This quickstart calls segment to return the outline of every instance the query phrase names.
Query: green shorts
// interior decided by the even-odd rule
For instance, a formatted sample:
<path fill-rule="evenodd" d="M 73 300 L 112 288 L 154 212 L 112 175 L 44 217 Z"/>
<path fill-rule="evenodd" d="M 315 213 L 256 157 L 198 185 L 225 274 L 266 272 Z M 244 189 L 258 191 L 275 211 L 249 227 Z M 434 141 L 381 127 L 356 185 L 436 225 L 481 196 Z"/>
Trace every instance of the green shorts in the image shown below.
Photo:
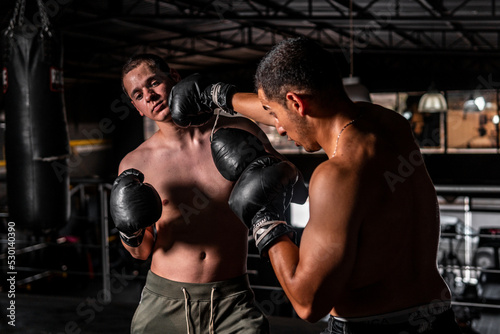
<path fill-rule="evenodd" d="M 267 319 L 254 302 L 254 294 L 250 287 L 247 274 L 229 280 L 209 283 L 184 283 L 172 281 L 161 277 L 149 271 L 147 276 L 146 283 L 141 296 L 141 300 L 132 320 L 131 334 L 146 333 L 150 334 L 161 333 L 187 333 L 191 334 L 202 333 L 232 334 L 237 333 L 257 334 L 264 333 L 269 333 L 269 324 Z"/>

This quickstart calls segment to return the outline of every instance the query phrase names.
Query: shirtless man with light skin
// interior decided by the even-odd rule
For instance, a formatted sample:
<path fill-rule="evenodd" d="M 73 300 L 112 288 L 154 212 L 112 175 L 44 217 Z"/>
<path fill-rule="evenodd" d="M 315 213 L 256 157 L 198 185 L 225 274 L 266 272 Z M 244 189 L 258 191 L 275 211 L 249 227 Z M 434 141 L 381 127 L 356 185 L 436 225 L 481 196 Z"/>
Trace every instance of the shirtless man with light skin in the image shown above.
<path fill-rule="evenodd" d="M 158 238 L 155 244 L 151 226 L 139 247 L 125 246 L 135 258 L 146 260 L 153 251 L 151 270 L 162 277 L 184 282 L 207 282 L 227 279 L 241 275 L 246 272 L 246 234 L 245 227 L 234 223 L 235 218 L 227 205 L 227 199 L 232 185 L 220 175 L 213 164 L 209 164 L 212 158 L 209 146 L 213 122 L 202 127 L 180 128 L 172 123 L 167 103 L 168 92 L 181 77 L 171 68 L 170 77 L 164 78 L 155 78 L 155 74 L 146 64 L 142 64 L 124 76 L 123 81 L 126 90 L 139 113 L 155 121 L 159 130 L 136 149 L 124 157 L 119 166 L 119 174 L 130 168 L 139 169 L 145 176 L 145 182 L 154 186 L 162 199 L 163 210 L 161 218 L 156 224 Z M 207 218 L 216 221 L 223 233 L 206 223 Z M 243 121 L 244 126 L 248 128 L 251 124 Z M 226 233 L 234 236 L 230 239 L 226 237 Z"/>
<path fill-rule="evenodd" d="M 181 332 L 196 333 L 195 326 L 216 328 L 218 333 L 268 333 L 268 321 L 254 305 L 253 293 L 249 287 L 246 272 L 248 230 L 238 219 L 228 206 L 228 200 L 233 184 L 220 175 L 213 162 L 210 147 L 210 139 L 216 118 L 212 118 L 205 124 L 197 127 L 181 128 L 173 123 L 168 104 L 169 93 L 174 85 L 181 80 L 180 75 L 155 55 L 140 55 L 124 67 L 122 81 L 124 89 L 140 114 L 155 121 L 160 129 L 142 144 L 124 157 L 119 166 L 119 175 L 112 192 L 111 205 L 113 220 L 120 231 L 128 228 L 128 220 L 144 207 L 145 214 L 157 211 L 157 215 L 143 228 L 130 229 L 131 233 L 121 233 L 124 246 L 134 258 L 145 260 L 152 255 L 151 265 L 141 302 L 132 321 L 132 333 Z M 263 143 L 268 152 L 278 155 L 267 140 L 265 135 L 256 124 L 244 117 L 219 117 L 216 128 L 227 127 L 243 129 L 257 136 Z M 149 192 L 144 198 L 156 198 L 150 190 L 150 186 L 154 188 L 159 196 L 157 205 L 139 204 L 122 193 L 130 185 Z M 240 94 L 241 106 L 262 108 L 258 102 L 250 99 L 250 105 L 245 102 L 246 94 Z M 236 296 L 235 306 L 226 301 L 227 294 Z M 196 314 L 196 302 L 205 314 Z M 165 305 L 166 300 L 176 300 L 172 305 Z M 163 68 L 159 68 L 155 61 L 162 64 Z"/>
<path fill-rule="evenodd" d="M 450 306 L 451 294 L 437 268 L 437 250 L 440 230 L 439 213 L 436 193 L 407 120 L 395 112 L 370 103 L 354 103 L 345 94 L 333 56 L 310 40 L 301 38 L 287 40 L 275 46 L 261 62 L 256 73 L 256 87 L 263 110 L 272 120 L 263 121 L 274 125 L 281 135 L 286 135 L 310 153 L 323 149 L 329 158 L 315 169 L 309 184 L 310 218 L 303 232 L 299 247 L 288 237 L 277 237 L 266 251 L 280 283 L 298 315 L 309 322 L 316 322 L 327 314 L 331 315 L 326 333 L 460 333 Z M 242 219 L 248 227 L 255 230 L 260 228 L 255 219 Z M 242 201 L 231 206 L 236 213 L 247 204 Z"/>

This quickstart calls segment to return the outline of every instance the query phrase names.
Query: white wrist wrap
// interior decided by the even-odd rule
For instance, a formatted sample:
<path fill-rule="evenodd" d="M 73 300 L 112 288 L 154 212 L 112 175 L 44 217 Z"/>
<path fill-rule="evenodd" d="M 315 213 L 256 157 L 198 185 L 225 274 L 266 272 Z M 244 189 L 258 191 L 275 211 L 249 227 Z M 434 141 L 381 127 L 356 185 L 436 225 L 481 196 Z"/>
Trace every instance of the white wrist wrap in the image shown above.
<path fill-rule="evenodd" d="M 281 224 L 286 224 L 286 222 L 282 221 L 270 221 L 262 220 L 258 222 L 253 226 L 253 235 L 256 245 L 258 245 L 263 238 L 268 234 L 277 226 Z"/>
<path fill-rule="evenodd" d="M 217 106 L 219 108 L 225 111 L 219 103 L 218 100 L 218 96 L 220 92 L 221 88 L 221 84 L 219 83 L 215 83 L 217 84 L 213 84 L 211 88 L 211 96 L 212 100 Z"/>

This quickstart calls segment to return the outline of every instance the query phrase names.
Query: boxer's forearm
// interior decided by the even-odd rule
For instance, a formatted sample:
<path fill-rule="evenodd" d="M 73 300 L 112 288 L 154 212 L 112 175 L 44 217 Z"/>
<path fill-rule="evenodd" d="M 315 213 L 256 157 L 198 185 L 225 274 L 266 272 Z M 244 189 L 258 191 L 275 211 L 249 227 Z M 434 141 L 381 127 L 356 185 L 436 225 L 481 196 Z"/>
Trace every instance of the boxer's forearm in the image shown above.
<path fill-rule="evenodd" d="M 140 260 L 146 260 L 152 252 L 154 246 L 155 240 L 153 229 L 152 227 L 148 227 L 145 232 L 143 239 L 140 245 L 136 247 L 132 247 L 126 244 L 122 241 L 123 245 L 131 255 L 133 257 Z"/>
<path fill-rule="evenodd" d="M 299 248 L 287 237 L 283 237 L 268 249 L 268 255 L 274 271 L 286 295 L 300 318 L 309 321 L 312 319 L 312 305 L 313 295 L 310 290 L 310 283 L 300 278 L 300 273 L 297 271 L 299 263 Z"/>
<path fill-rule="evenodd" d="M 274 118 L 268 113 L 264 110 L 260 101 L 256 93 L 237 93 L 233 95 L 232 101 L 233 109 L 238 113 L 242 115 L 252 119 L 257 122 L 267 125 L 272 126 L 274 125 Z"/>

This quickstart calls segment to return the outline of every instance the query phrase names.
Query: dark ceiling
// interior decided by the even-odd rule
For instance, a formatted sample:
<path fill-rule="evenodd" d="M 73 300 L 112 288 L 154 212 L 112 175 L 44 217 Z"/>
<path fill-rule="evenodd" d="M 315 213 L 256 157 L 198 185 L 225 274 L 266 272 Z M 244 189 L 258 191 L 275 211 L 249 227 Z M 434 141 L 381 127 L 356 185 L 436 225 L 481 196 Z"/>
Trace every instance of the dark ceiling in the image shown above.
<path fill-rule="evenodd" d="M 499 85 L 500 51 L 500 0 L 394 0 L 390 1 L 366 0 L 278 0 L 271 1 L 255 0 L 170 1 L 150 0 L 44 0 L 52 24 L 62 32 L 65 50 L 65 77 L 69 79 L 94 79 L 117 78 L 122 63 L 133 53 L 152 52 L 162 55 L 171 65 L 182 72 L 209 71 L 239 80 L 250 79 L 257 62 L 273 44 L 287 37 L 302 35 L 311 37 L 336 54 L 343 74 L 347 76 L 350 71 L 349 61 L 352 53 L 354 75 L 359 76 L 371 91 L 425 90 L 433 80 L 441 89 L 469 89 Z M 2 0 L 0 4 L 1 28 L 7 27 L 15 7 L 16 0 Z M 26 0 L 26 21 L 35 24 L 40 21 L 36 13 L 36 0 Z"/>

